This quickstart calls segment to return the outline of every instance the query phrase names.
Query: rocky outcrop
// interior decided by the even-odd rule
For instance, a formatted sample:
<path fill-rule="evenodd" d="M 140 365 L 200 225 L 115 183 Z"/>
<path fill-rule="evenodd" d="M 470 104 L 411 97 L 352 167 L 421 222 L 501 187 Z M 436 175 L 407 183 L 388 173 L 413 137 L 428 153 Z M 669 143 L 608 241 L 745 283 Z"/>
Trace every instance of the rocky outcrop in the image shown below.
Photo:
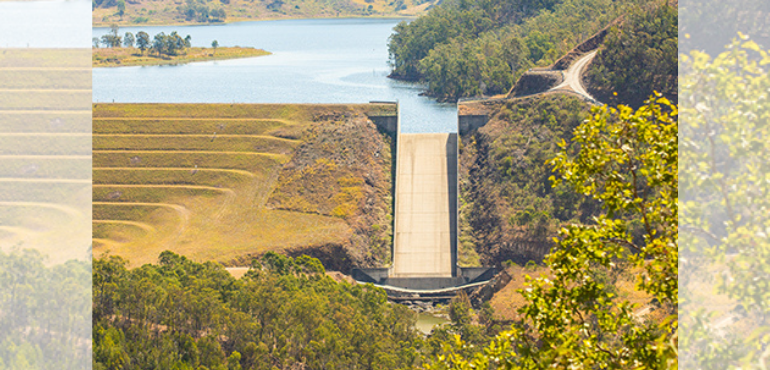
<path fill-rule="evenodd" d="M 478 310 L 484 303 L 492 299 L 493 295 L 505 287 L 512 279 L 512 277 L 506 268 L 496 275 L 486 284 L 478 288 L 469 294 L 469 298 L 473 307 Z"/>

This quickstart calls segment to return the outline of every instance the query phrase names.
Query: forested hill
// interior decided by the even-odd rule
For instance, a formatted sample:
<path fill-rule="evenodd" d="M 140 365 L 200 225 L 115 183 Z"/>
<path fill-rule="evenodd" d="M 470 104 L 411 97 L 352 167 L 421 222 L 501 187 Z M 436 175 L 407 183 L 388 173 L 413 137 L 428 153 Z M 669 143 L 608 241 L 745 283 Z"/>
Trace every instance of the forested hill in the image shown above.
<path fill-rule="evenodd" d="M 548 65 L 617 18 L 635 11 L 648 11 L 656 8 L 659 3 L 646 0 L 617 1 L 606 0 L 448 0 L 413 22 L 398 24 L 389 42 L 390 60 L 393 78 L 427 83 L 427 94 L 446 101 L 455 101 L 463 97 L 493 95 L 508 92 L 520 75 L 532 67 Z"/>
<path fill-rule="evenodd" d="M 183 0 L 92 0 L 92 21 L 95 26 L 108 26 L 113 23 L 121 25 L 140 24 L 193 24 L 289 18 L 304 18 L 382 16 L 413 16 L 422 14 L 441 0 Z"/>
<path fill-rule="evenodd" d="M 677 9 L 669 6 L 662 6 L 652 10 L 634 10 L 619 26 L 611 28 L 597 55 L 584 75 L 584 82 L 590 94 L 600 101 L 611 105 L 624 104 L 638 108 L 655 90 L 672 101 L 677 101 L 678 79 L 678 32 Z"/>

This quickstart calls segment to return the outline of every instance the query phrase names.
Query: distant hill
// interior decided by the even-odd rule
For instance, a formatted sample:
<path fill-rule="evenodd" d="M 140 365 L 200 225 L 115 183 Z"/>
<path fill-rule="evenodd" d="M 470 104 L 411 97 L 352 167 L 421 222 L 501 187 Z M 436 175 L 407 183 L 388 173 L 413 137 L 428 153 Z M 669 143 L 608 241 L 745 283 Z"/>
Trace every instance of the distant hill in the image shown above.
<path fill-rule="evenodd" d="M 157 25 L 166 24 L 199 24 L 291 18 L 361 17 L 408 16 L 421 15 L 443 0 L 93 0 L 92 6 L 93 26 L 145 24 Z"/>
<path fill-rule="evenodd" d="M 500 0 L 446 0 L 415 21 L 398 25 L 388 43 L 392 70 L 390 77 L 403 80 L 424 82 L 427 86 L 426 94 L 444 101 L 454 101 L 467 97 L 492 96 L 508 92 L 519 77 L 531 68 L 547 66 L 621 16 L 655 6 L 655 2 L 644 0 L 618 2 L 611 0 L 523 0 L 515 2 Z"/>

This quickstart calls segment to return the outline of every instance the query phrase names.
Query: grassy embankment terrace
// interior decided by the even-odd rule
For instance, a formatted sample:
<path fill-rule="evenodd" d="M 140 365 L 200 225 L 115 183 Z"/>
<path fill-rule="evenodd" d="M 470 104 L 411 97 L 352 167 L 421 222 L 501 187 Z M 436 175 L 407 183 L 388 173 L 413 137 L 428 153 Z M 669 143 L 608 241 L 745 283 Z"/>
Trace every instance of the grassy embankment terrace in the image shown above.
<path fill-rule="evenodd" d="M 366 115 L 396 114 L 392 107 L 375 105 L 186 104 L 93 104 L 93 251 L 96 256 L 106 253 L 124 256 L 137 265 L 155 262 L 160 251 L 171 250 L 197 260 L 212 260 L 234 265 L 267 251 L 288 251 L 345 244 L 355 231 L 352 219 L 317 211 L 309 212 L 291 207 L 289 200 L 302 197 L 285 185 L 294 179 L 291 163 L 301 146 L 306 156 L 309 143 L 321 140 L 336 152 L 342 141 L 328 136 L 318 137 L 318 131 L 330 127 L 366 125 Z M 308 182 L 345 182 L 348 173 L 305 173 Z M 329 201 L 332 208 L 349 203 L 340 184 Z M 334 157 L 320 151 L 310 150 L 314 160 L 335 161 Z M 361 174 L 353 173 L 356 183 L 364 181 Z"/>
<path fill-rule="evenodd" d="M 80 49 L 30 49 L 8 48 L 0 52 L 0 100 L 4 103 L 0 114 L 0 184 L 0 246 L 37 249 L 48 257 L 45 263 L 58 263 L 74 258 L 85 258 L 90 240 L 90 220 L 91 166 L 90 160 L 91 142 L 91 69 L 88 59 L 88 51 Z"/>
<path fill-rule="evenodd" d="M 92 63 L 93 67 L 108 67 L 131 66 L 158 65 L 169 65 L 182 64 L 192 62 L 233 59 L 263 56 L 272 54 L 264 50 L 248 47 L 221 47 L 215 48 L 192 47 L 187 49 L 181 54 L 173 56 L 164 55 L 160 56 L 150 50 L 145 50 L 144 54 L 137 48 L 94 48 L 92 54 Z"/>

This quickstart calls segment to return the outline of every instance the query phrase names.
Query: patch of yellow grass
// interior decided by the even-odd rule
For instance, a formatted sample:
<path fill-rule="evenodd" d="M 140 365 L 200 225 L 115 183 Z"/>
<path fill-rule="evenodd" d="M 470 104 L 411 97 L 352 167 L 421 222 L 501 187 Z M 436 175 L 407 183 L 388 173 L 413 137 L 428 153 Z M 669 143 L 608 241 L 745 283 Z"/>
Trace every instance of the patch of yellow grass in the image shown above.
<path fill-rule="evenodd" d="M 0 99 L 3 103 L 3 109 L 10 110 L 55 110 L 59 111 L 66 110 L 86 110 L 92 102 L 92 93 L 90 89 L 65 90 L 41 90 L 31 89 L 24 90 L 0 91 Z"/>
<path fill-rule="evenodd" d="M 134 265 L 156 262 L 159 252 L 170 250 L 196 260 L 211 260 L 231 264 L 246 263 L 249 258 L 266 252 L 344 244 L 354 232 L 343 218 L 296 210 L 276 210 L 265 206 L 268 197 L 275 192 L 280 171 L 301 144 L 304 130 L 316 119 L 331 114 L 354 114 L 371 106 L 348 106 L 213 104 L 94 104 L 94 185 L 93 192 L 94 254 L 116 254 L 127 258 Z M 361 190 L 362 180 L 349 176 L 338 179 L 338 203 L 355 206 L 362 198 Z M 318 167 L 311 170 L 327 171 L 336 164 L 322 158 Z M 375 110 L 388 111 L 385 107 L 374 106 Z M 354 210 L 341 210 L 343 217 Z M 217 135 L 207 133 L 217 128 Z"/>
<path fill-rule="evenodd" d="M 519 318 L 517 311 L 527 303 L 522 295 L 518 291 L 526 288 L 526 275 L 536 278 L 542 275 L 547 274 L 549 270 L 545 267 L 539 266 L 532 268 L 514 266 L 507 269 L 508 273 L 512 276 L 511 282 L 493 296 L 490 303 L 494 309 L 498 318 L 505 320 L 514 320 Z M 618 293 L 617 300 L 626 300 L 635 305 L 638 310 L 648 304 L 651 300 L 652 296 L 635 288 L 638 273 L 642 273 L 641 269 L 632 269 L 631 271 L 619 277 L 615 285 Z"/>
<path fill-rule="evenodd" d="M 74 132 L 85 133 L 91 133 L 91 111 L 87 109 L 74 111 L 36 111 L 28 113 L 24 112 L 0 112 L 0 120 L 3 124 L 0 127 L 0 132 L 9 133 L 51 133 L 55 132 L 70 133 Z"/>
<path fill-rule="evenodd" d="M 8 70 L 0 69 L 0 88 L 7 89 L 50 89 L 54 88 L 61 89 L 91 89 L 91 76 L 92 72 L 90 68 L 84 68 L 82 69 L 47 69 Z"/>
<path fill-rule="evenodd" d="M 196 151 L 233 152 L 248 152 L 282 154 L 290 154 L 299 143 L 298 141 L 267 136 L 228 136 L 212 134 L 200 135 L 187 134 L 183 135 L 149 135 L 145 134 L 137 135 L 129 134 L 123 135 L 114 134 L 110 135 L 97 135 L 93 137 L 93 150 L 123 150 Z"/>
<path fill-rule="evenodd" d="M 202 119 L 190 118 L 186 119 L 174 118 L 144 118 L 140 119 L 120 118 L 113 119 L 105 118 L 96 118 L 94 127 L 99 129 L 94 134 L 126 133 L 143 134 L 223 134 L 241 134 L 264 135 L 291 123 L 285 120 L 271 119 L 236 118 Z"/>
<path fill-rule="evenodd" d="M 195 47 L 187 48 L 178 55 L 159 55 L 150 50 L 146 50 L 143 52 L 137 48 L 94 48 L 92 52 L 92 63 L 93 67 L 106 67 L 129 66 L 182 64 L 192 62 L 242 58 L 262 56 L 272 54 L 264 50 L 244 47 L 220 47 L 216 49 L 210 48 Z"/>
<path fill-rule="evenodd" d="M 86 49 L 45 49 L 23 48 L 4 48 L 2 53 L 0 53 L 0 68 L 41 68 L 56 69 L 69 68 L 80 69 L 89 67 L 82 62 L 89 60 L 88 59 L 90 51 Z"/>
<path fill-rule="evenodd" d="M 0 55 L 0 100 L 4 110 L 0 115 L 0 210 L 0 249 L 15 247 L 37 249 L 47 257 L 46 263 L 57 264 L 73 258 L 84 259 L 90 243 L 90 125 L 91 87 L 89 51 L 81 49 L 6 49 Z"/>

